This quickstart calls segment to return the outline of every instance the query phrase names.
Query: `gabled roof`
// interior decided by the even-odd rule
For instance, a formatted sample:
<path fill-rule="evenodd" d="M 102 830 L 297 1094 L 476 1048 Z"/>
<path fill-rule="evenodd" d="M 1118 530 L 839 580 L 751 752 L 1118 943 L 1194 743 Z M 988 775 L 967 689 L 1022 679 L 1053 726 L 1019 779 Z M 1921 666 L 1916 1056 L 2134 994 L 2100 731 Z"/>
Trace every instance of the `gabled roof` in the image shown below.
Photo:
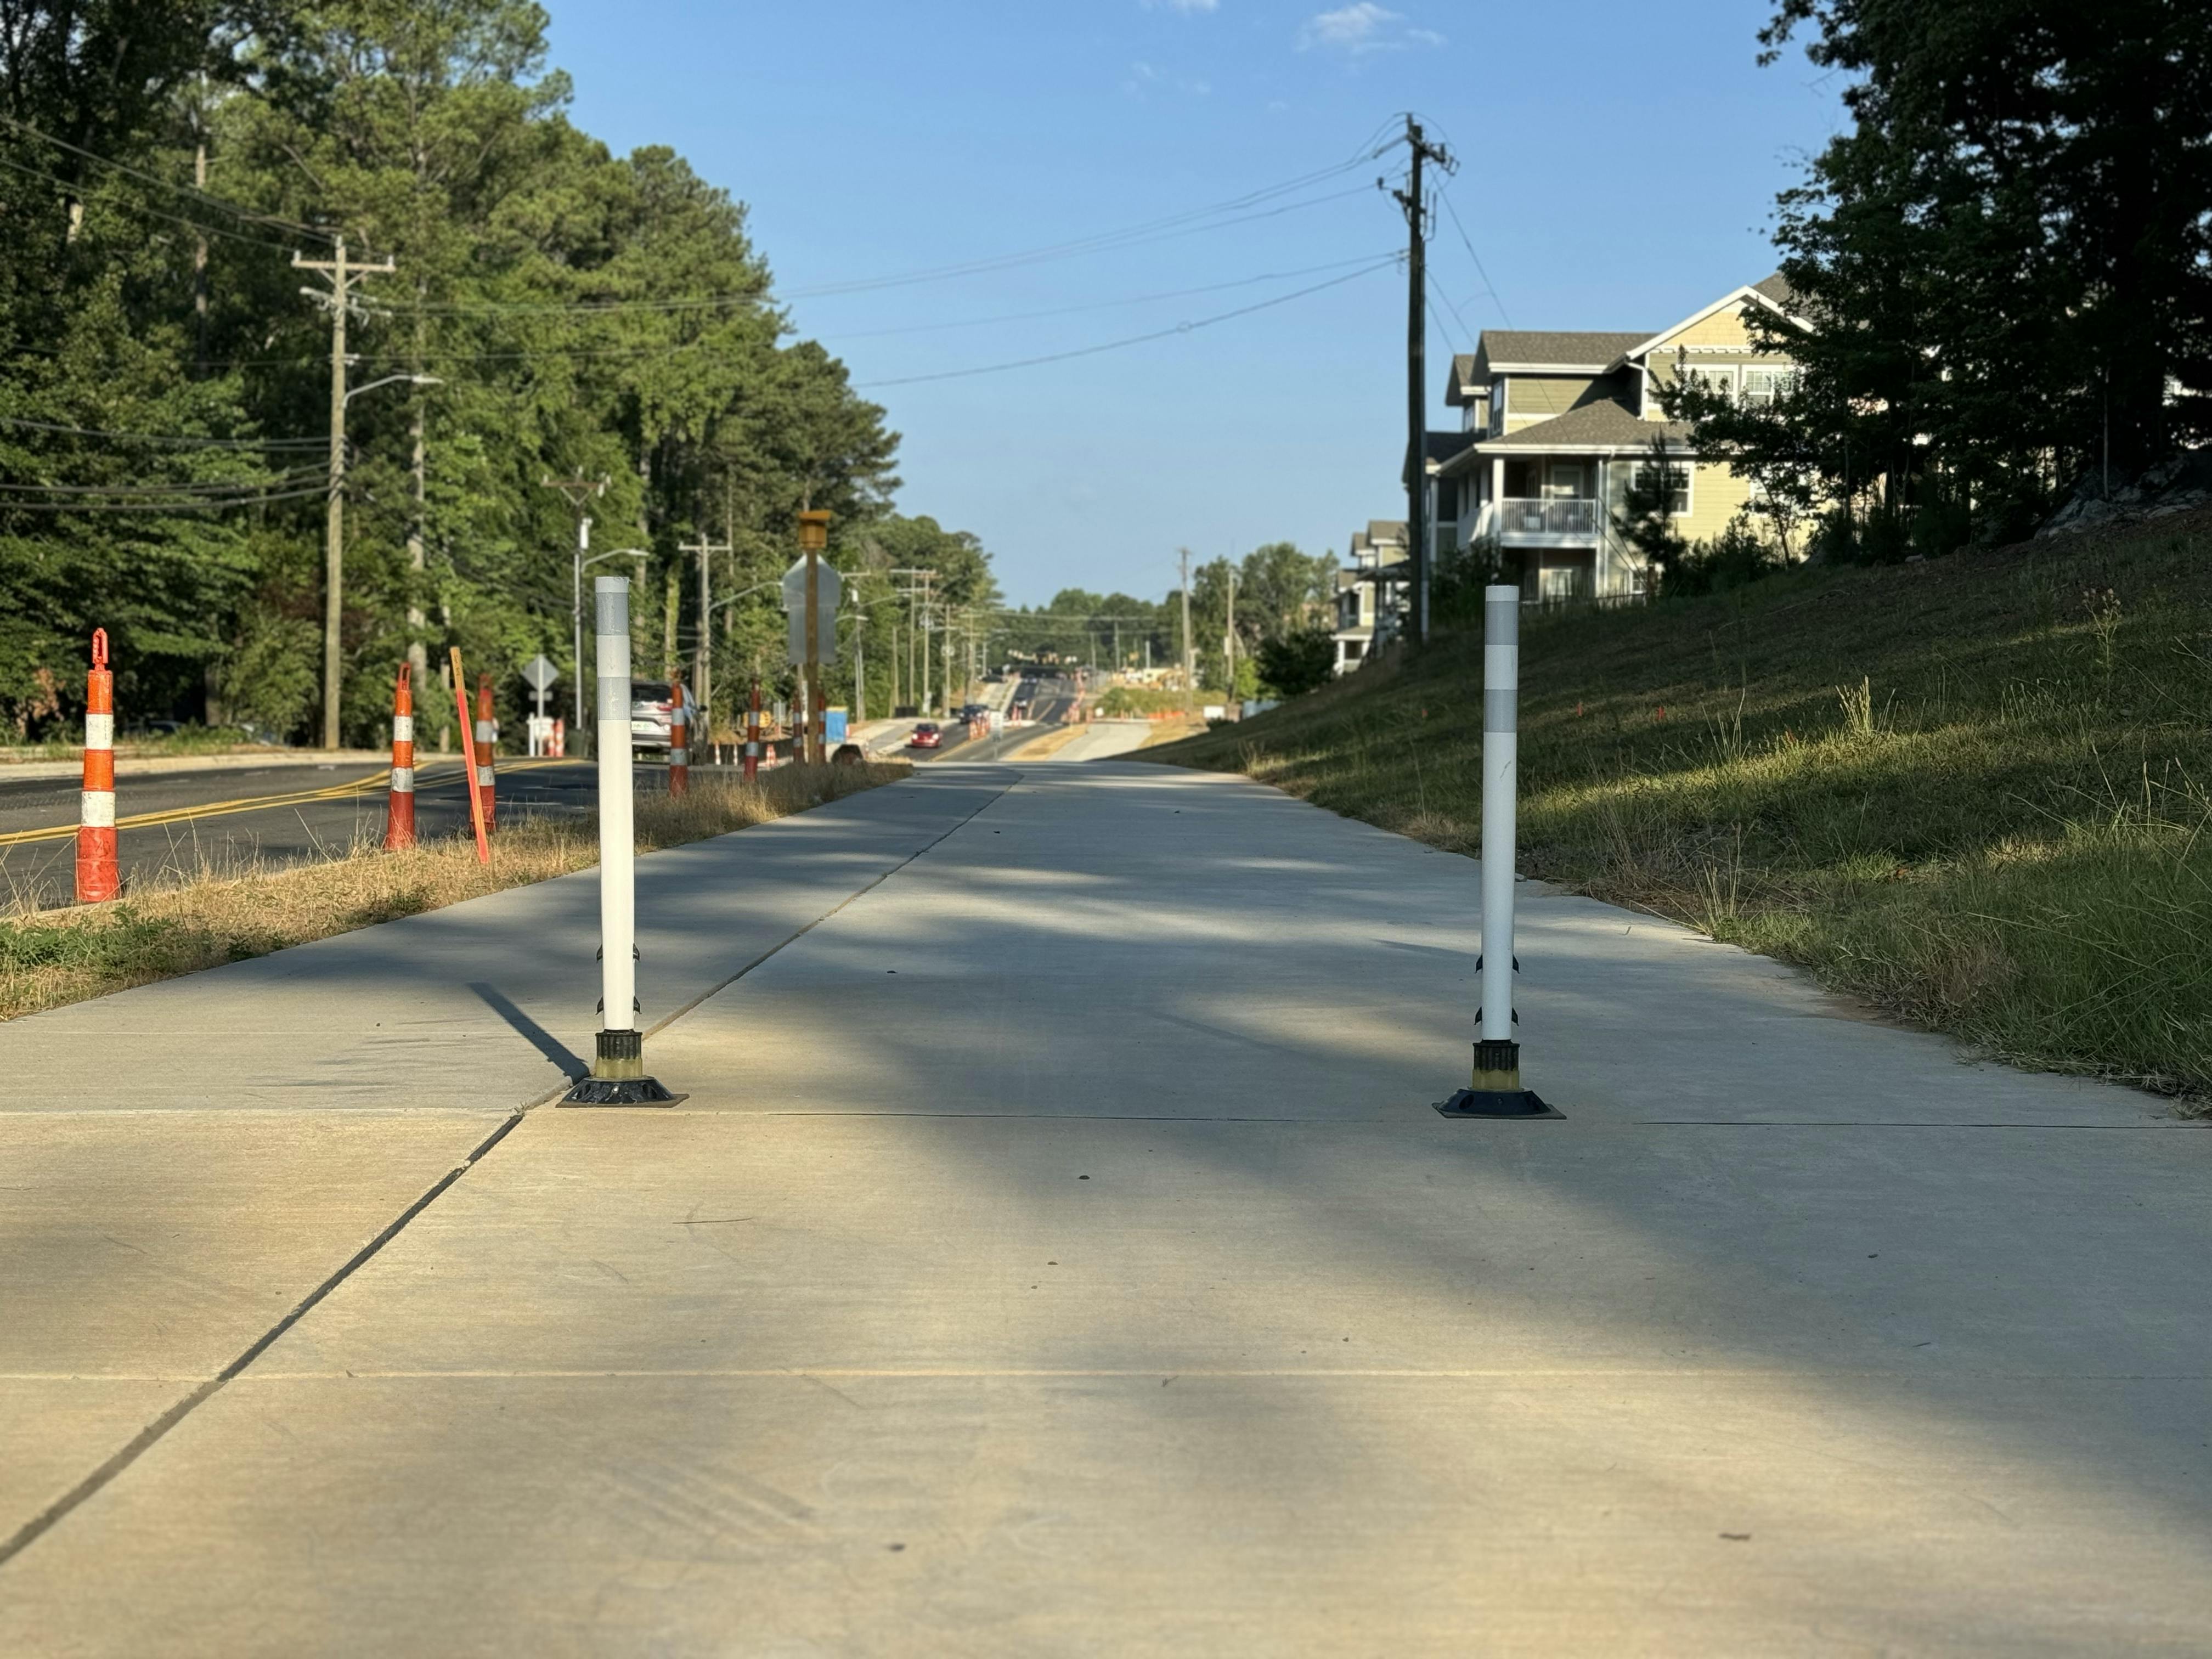
<path fill-rule="evenodd" d="M 1471 368 L 1471 379 L 1486 380 L 1493 373 L 1535 372 L 1602 374 L 1645 336 L 1642 333 L 1614 331 L 1504 331 L 1485 330 L 1480 337 Z"/>
<path fill-rule="evenodd" d="M 1492 439 L 1479 440 L 1443 470 L 1449 473 L 1466 472 L 1479 458 L 1532 453 L 1613 453 L 1648 448 L 1655 438 L 1663 436 L 1689 456 L 1691 428 L 1688 422 L 1650 421 L 1638 416 L 1613 401 L 1593 402 L 1558 416 Z"/>
<path fill-rule="evenodd" d="M 1782 273 L 1778 272 L 1752 286 L 1754 290 L 1785 309 L 1793 306 L 1797 297 L 1796 290 Z"/>
<path fill-rule="evenodd" d="M 1486 374 L 1478 374 L 1476 354 L 1456 354 L 1453 356 L 1445 395 L 1448 406 L 1464 407 L 1488 394 L 1488 378 Z"/>
<path fill-rule="evenodd" d="M 1624 349 L 1620 358 L 1608 366 L 1616 369 L 1654 350 L 1669 337 L 1730 307 L 1753 305 L 1795 321 L 1782 298 L 1769 291 L 1770 285 L 1778 285 L 1784 295 L 1791 292 L 1783 276 L 1778 272 L 1759 284 L 1741 286 L 1705 307 L 1656 334 Z"/>

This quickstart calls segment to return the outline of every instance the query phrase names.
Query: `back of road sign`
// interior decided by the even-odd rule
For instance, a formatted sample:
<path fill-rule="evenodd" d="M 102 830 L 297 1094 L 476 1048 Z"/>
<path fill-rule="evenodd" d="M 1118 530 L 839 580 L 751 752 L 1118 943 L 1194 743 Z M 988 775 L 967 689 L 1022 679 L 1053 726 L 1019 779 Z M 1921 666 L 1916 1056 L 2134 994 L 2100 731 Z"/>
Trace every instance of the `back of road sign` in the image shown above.
<path fill-rule="evenodd" d="M 558 669 L 541 653 L 522 668 L 520 675 L 533 691 L 542 693 L 551 686 L 559 678 Z"/>
<path fill-rule="evenodd" d="M 816 562 L 817 660 L 823 665 L 836 661 L 836 612 L 842 598 L 843 583 L 841 574 L 823 558 Z M 789 661 L 795 665 L 805 662 L 805 623 L 807 561 L 803 556 L 786 572 L 781 583 L 782 601 L 787 615 L 787 650 Z"/>

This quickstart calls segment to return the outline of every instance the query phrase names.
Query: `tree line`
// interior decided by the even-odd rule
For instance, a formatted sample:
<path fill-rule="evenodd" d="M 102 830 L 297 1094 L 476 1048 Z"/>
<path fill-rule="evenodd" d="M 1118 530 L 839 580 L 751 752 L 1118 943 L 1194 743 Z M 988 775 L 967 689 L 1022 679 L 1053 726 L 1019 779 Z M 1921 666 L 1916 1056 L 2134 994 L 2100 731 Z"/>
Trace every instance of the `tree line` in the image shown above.
<path fill-rule="evenodd" d="M 793 556 L 793 516 L 807 505 L 836 514 L 832 559 L 856 576 L 846 639 L 869 657 L 872 702 L 888 706 L 903 568 L 942 569 L 938 592 L 969 605 L 997 604 L 988 556 L 973 538 L 892 511 L 897 435 L 820 343 L 795 337 L 740 204 L 664 146 L 616 155 L 568 119 L 569 81 L 547 63 L 546 13 L 526 0 L 0 0 L 0 715 L 20 737 L 72 720 L 91 629 L 109 630 L 124 708 L 303 738 L 320 719 L 331 318 L 296 258 L 330 263 L 343 236 L 351 259 L 392 266 L 353 285 L 348 328 L 341 725 L 348 741 L 379 741 L 398 662 L 435 678 L 450 645 L 497 674 L 503 714 L 520 711 L 518 665 L 541 651 L 570 676 L 574 507 L 548 479 L 592 481 L 592 550 L 644 553 L 596 567 L 637 577 L 633 611 L 641 675 L 687 667 L 704 631 L 726 714 L 753 673 L 781 687 L 784 624 L 774 582 Z M 418 696 L 429 743 L 452 711 Z M 696 570 L 706 545 L 712 609 L 702 615 Z M 849 647 L 830 690 L 852 696 Z"/>
<path fill-rule="evenodd" d="M 1756 319 L 1758 337 L 1801 366 L 1793 388 L 1771 403 L 1750 407 L 1686 383 L 1668 394 L 1668 413 L 1692 421 L 1700 452 L 1732 459 L 1757 482 L 1774 518 L 1803 522 L 1814 553 L 1880 561 L 2023 537 L 2068 495 L 2103 495 L 2212 437 L 2212 7 L 2188 0 L 1783 0 L 1758 38 L 1770 64 L 1801 34 L 1813 64 L 1841 78 L 1849 122 L 1779 199 L 1777 234 L 1793 319 Z"/>

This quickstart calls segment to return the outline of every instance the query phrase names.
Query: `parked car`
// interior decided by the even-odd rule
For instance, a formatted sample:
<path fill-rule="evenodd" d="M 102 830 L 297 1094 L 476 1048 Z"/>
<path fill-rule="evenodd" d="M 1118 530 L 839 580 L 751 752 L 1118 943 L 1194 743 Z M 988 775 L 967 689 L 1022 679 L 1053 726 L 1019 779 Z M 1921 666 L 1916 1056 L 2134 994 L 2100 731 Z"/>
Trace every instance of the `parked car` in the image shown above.
<path fill-rule="evenodd" d="M 942 735 L 939 726 L 933 722 L 921 722 L 915 725 L 907 746 L 916 749 L 936 749 L 942 746 Z"/>
<path fill-rule="evenodd" d="M 631 727 L 633 750 L 665 750 L 670 746 L 672 702 L 672 683 L 636 680 L 632 682 Z M 687 725 L 693 732 L 707 730 L 707 712 L 686 690 Z M 702 748 L 703 744 L 693 741 L 691 747 Z"/>

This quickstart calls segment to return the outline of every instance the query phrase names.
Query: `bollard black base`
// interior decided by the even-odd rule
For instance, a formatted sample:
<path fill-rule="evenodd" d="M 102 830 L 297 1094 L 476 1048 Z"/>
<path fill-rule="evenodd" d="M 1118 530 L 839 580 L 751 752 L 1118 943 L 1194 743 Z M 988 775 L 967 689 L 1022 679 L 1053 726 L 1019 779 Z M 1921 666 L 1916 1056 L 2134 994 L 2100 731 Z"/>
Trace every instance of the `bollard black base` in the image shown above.
<path fill-rule="evenodd" d="M 1524 1090 L 1483 1091 L 1463 1089 L 1455 1093 L 1449 1100 L 1434 1103 L 1434 1109 L 1446 1117 L 1504 1119 L 1563 1118 L 1565 1115 L 1552 1108 L 1533 1091 Z"/>
<path fill-rule="evenodd" d="M 689 1097 L 669 1091 L 656 1079 L 649 1077 L 618 1079 L 588 1077 L 578 1080 L 557 1104 L 563 1107 L 671 1107 Z"/>

